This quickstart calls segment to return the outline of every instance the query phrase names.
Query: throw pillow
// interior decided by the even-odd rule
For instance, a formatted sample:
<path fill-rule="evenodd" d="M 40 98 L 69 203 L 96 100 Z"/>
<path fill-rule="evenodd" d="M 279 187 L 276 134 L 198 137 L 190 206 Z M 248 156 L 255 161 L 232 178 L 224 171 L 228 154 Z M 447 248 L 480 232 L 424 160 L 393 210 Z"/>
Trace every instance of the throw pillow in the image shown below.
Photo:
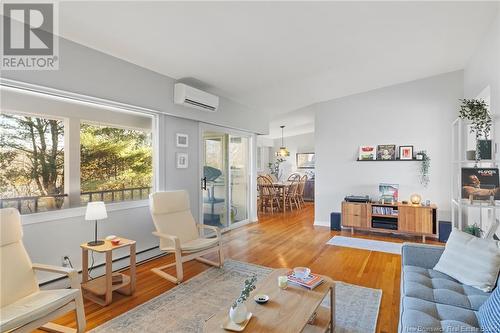
<path fill-rule="evenodd" d="M 497 287 L 483 305 L 479 309 L 478 315 L 480 326 L 482 332 L 500 332 L 500 288 Z"/>
<path fill-rule="evenodd" d="M 495 286 L 500 268 L 500 245 L 498 241 L 476 237 L 454 228 L 446 244 L 445 249 L 437 264 L 433 269 L 448 275 L 462 283 L 476 288 L 489 293 Z"/>

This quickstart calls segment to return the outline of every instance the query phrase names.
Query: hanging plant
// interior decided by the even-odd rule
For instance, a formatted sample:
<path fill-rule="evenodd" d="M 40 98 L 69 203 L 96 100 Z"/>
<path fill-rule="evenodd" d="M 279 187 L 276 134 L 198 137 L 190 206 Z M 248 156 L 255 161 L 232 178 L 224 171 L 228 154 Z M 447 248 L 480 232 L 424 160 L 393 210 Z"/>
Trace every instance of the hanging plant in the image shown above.
<path fill-rule="evenodd" d="M 430 178 L 429 174 L 430 170 L 430 158 L 425 150 L 424 150 L 417 152 L 418 160 L 422 161 L 421 162 L 420 164 L 419 175 L 420 183 L 425 187 L 427 187 L 430 182 Z"/>
<path fill-rule="evenodd" d="M 488 106 L 484 100 L 480 99 L 461 99 L 462 103 L 460 107 L 459 116 L 461 119 L 471 121 L 471 133 L 475 133 L 476 143 L 476 165 L 481 159 L 479 146 L 480 144 L 480 139 L 483 138 L 488 139 L 490 132 L 492 124 L 492 119 L 488 109 Z"/>

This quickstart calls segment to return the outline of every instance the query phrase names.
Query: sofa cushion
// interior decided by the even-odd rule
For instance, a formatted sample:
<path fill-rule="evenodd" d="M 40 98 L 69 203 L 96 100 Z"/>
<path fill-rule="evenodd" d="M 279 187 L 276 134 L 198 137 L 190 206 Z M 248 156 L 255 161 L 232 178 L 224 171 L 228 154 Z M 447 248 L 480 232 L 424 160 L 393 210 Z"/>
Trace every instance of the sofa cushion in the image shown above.
<path fill-rule="evenodd" d="M 485 332 L 500 332 L 500 288 L 497 287 L 493 292 L 486 302 L 480 307 L 478 315 L 481 329 Z"/>
<path fill-rule="evenodd" d="M 483 303 L 487 300 L 490 294 L 473 287 L 462 284 L 449 276 L 435 270 L 414 266 L 404 266 L 403 271 L 402 292 L 404 296 L 414 297 L 434 302 L 461 307 L 474 310 L 478 310 Z"/>
<path fill-rule="evenodd" d="M 431 302 L 416 298 L 404 296 L 402 301 L 401 310 L 400 332 L 480 332 L 477 312 L 467 309 Z"/>
<path fill-rule="evenodd" d="M 446 244 L 445 249 L 434 269 L 448 275 L 465 284 L 479 289 L 486 292 L 492 291 L 496 284 L 500 268 L 500 242 L 490 239 L 479 238 L 458 230 L 454 228 Z"/>

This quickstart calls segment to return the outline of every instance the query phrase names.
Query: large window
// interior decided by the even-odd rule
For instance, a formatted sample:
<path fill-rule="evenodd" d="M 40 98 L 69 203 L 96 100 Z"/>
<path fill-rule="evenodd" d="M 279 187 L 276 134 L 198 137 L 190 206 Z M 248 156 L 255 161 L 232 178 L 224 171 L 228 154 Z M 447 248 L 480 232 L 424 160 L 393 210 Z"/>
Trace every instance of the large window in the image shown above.
<path fill-rule="evenodd" d="M 130 129 L 82 123 L 80 135 L 81 159 L 80 171 L 81 177 L 81 199 L 83 203 L 98 200 L 110 202 L 117 201 L 143 199 L 148 197 L 152 184 L 152 154 L 151 133 L 144 130 Z"/>
<path fill-rule="evenodd" d="M 62 120 L 2 113 L 0 117 L 0 191 L 1 195 L 0 202 L 0 207 L 16 207 L 23 213 L 29 213 L 61 208 L 64 203 L 64 124 Z"/>

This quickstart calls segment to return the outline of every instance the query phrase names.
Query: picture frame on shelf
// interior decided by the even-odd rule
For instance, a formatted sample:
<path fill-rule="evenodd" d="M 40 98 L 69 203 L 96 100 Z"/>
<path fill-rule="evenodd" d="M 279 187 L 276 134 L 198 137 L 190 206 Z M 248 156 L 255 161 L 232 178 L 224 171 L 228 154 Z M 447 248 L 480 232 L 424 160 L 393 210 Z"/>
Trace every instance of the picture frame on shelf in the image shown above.
<path fill-rule="evenodd" d="M 380 202 L 385 203 L 397 203 L 399 198 L 399 184 L 381 183 L 380 182 L 379 187 Z"/>
<path fill-rule="evenodd" d="M 377 155 L 376 152 L 376 148 L 375 146 L 371 146 L 368 145 L 364 146 L 360 146 L 359 149 L 358 160 L 362 161 L 369 160 L 376 160 Z"/>
<path fill-rule="evenodd" d="M 396 158 L 396 145 L 394 144 L 387 144 L 383 145 L 378 145 L 377 148 L 377 160 L 395 160 Z"/>
<path fill-rule="evenodd" d="M 462 191 L 461 195 L 462 199 L 482 200 L 487 201 L 492 199 L 496 200 L 500 200 L 500 189 L 499 168 L 461 168 L 461 187 Z"/>
<path fill-rule="evenodd" d="M 180 169 L 184 169 L 188 168 L 188 154 L 186 153 L 176 153 L 176 168 Z"/>
<path fill-rule="evenodd" d="M 414 159 L 413 156 L 414 147 L 411 145 L 406 145 L 404 146 L 399 146 L 399 159 L 402 160 L 412 160 Z"/>
<path fill-rule="evenodd" d="M 176 147 L 184 148 L 188 148 L 189 146 L 189 138 L 188 134 L 180 133 L 176 133 Z"/>

